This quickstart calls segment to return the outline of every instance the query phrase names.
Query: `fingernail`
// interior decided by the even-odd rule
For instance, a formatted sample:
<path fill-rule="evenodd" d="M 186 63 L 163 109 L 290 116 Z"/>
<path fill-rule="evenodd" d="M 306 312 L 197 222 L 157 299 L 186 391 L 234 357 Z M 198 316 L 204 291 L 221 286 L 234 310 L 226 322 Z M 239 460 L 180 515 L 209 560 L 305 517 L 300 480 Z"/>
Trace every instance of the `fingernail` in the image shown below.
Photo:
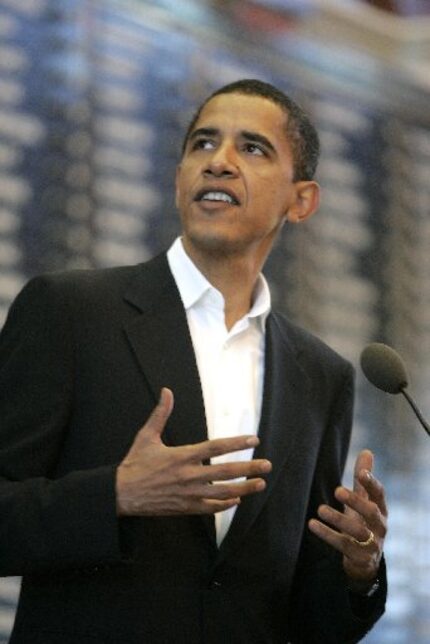
<path fill-rule="evenodd" d="M 314 519 L 310 519 L 308 523 L 308 526 L 311 531 L 315 534 L 320 535 L 321 533 L 321 529 L 320 525 L 318 521 Z"/>
<path fill-rule="evenodd" d="M 323 505 L 321 507 L 320 505 L 317 511 L 319 517 L 320 516 L 322 518 L 327 518 L 330 516 L 332 516 L 333 512 L 331 508 L 329 506 Z"/>
<path fill-rule="evenodd" d="M 248 438 L 247 437 L 246 444 L 252 446 L 257 446 L 259 443 L 259 441 L 258 437 L 254 436 L 252 436 Z"/>
<path fill-rule="evenodd" d="M 260 470 L 263 472 L 270 472 L 272 468 L 272 465 L 270 461 L 263 461 L 260 467 Z"/>
<path fill-rule="evenodd" d="M 349 496 L 349 495 L 348 491 L 344 488 L 342 487 L 338 487 L 335 491 L 335 495 L 338 500 L 342 502 L 346 502 Z"/>

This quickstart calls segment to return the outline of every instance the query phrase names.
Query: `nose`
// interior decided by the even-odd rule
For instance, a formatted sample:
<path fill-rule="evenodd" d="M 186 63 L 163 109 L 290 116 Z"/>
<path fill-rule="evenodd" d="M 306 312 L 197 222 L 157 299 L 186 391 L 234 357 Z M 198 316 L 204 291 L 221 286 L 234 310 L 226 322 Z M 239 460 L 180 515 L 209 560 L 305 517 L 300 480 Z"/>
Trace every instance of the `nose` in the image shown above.
<path fill-rule="evenodd" d="M 236 176 L 238 171 L 236 152 L 231 145 L 224 144 L 215 149 L 208 160 L 203 174 L 221 177 Z"/>

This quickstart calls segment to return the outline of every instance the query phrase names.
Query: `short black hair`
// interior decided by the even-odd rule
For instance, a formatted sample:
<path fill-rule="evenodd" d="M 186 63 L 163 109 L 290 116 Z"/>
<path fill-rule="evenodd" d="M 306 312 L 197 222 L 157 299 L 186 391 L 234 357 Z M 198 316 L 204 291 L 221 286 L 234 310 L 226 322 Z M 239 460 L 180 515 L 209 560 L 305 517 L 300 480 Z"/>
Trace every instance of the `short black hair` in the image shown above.
<path fill-rule="evenodd" d="M 272 84 L 256 79 L 242 79 L 223 86 L 212 93 L 199 107 L 195 113 L 187 129 L 183 143 L 182 154 L 184 154 L 188 140 L 205 105 L 213 98 L 222 94 L 234 93 L 265 98 L 279 106 L 286 113 L 286 132 L 292 147 L 294 167 L 294 181 L 307 180 L 312 180 L 316 171 L 320 152 L 320 146 L 318 133 L 304 110 L 291 98 Z"/>

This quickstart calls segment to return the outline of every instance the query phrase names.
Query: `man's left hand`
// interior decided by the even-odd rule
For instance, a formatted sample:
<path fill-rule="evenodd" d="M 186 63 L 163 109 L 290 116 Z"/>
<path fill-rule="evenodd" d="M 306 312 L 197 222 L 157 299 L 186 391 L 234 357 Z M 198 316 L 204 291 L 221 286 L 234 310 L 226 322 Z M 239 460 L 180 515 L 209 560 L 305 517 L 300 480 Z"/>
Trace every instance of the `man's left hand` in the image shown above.
<path fill-rule="evenodd" d="M 373 463 L 373 454 L 368 450 L 363 450 L 358 456 L 355 464 L 353 491 L 341 486 L 336 489 L 335 494 L 336 499 L 345 506 L 343 513 L 327 505 L 321 505 L 318 509 L 318 514 L 324 523 L 316 519 L 310 519 L 309 524 L 310 530 L 328 544 L 343 554 L 343 564 L 345 572 L 352 582 L 359 585 L 369 583 L 376 579 L 382 555 L 384 539 L 387 532 L 387 518 L 388 514 L 383 485 L 372 475 Z"/>

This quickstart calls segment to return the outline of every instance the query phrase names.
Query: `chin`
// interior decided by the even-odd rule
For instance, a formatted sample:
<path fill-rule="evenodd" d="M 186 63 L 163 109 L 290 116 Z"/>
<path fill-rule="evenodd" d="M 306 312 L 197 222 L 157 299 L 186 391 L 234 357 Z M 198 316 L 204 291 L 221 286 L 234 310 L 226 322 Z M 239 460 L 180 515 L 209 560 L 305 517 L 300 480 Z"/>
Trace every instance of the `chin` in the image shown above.
<path fill-rule="evenodd" d="M 187 238 L 190 245 L 198 251 L 210 255 L 225 256 L 225 257 L 242 253 L 249 245 L 241 239 L 235 239 L 223 234 L 208 234 L 207 231 L 203 234 L 187 234 Z"/>

